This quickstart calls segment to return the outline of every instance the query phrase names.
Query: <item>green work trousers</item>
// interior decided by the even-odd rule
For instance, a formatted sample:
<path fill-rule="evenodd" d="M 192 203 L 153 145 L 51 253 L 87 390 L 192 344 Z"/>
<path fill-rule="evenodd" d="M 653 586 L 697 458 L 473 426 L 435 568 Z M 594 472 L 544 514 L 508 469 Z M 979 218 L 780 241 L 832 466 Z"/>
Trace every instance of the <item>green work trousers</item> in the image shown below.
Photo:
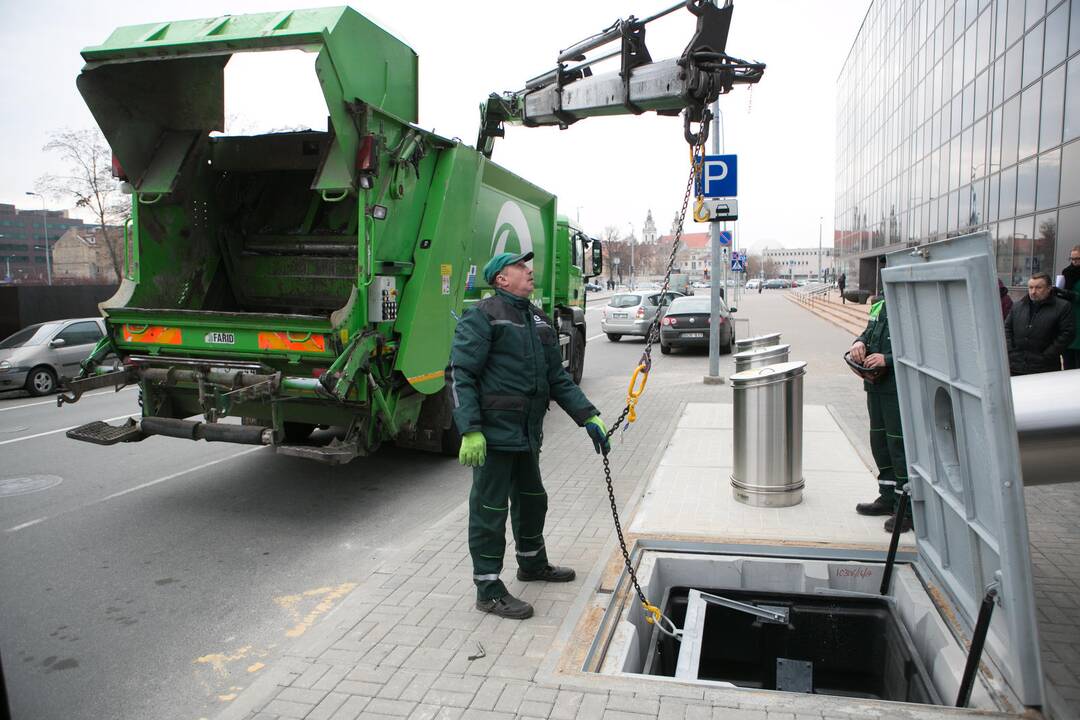
<path fill-rule="evenodd" d="M 473 469 L 473 482 L 470 495 L 469 532 L 469 549 L 472 560 L 478 601 L 503 597 L 508 591 L 500 579 L 505 550 L 505 523 L 509 511 L 518 566 L 528 572 L 546 567 L 548 561 L 544 547 L 543 531 L 547 507 L 547 496 L 542 483 L 539 467 L 539 454 L 534 451 L 508 452 L 488 450 L 485 465 Z"/>
<path fill-rule="evenodd" d="M 870 441 L 872 453 L 878 468 L 879 496 L 895 505 L 898 492 L 903 492 L 908 481 L 907 468 L 898 398 L 895 392 L 872 392 L 867 392 L 867 399 L 870 423 Z"/>

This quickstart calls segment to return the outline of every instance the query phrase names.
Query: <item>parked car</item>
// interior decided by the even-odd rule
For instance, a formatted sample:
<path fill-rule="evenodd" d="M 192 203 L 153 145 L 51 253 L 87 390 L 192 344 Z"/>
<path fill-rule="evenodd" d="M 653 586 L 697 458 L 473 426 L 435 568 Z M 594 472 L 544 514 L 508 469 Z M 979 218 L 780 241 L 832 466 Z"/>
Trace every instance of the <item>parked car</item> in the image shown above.
<path fill-rule="evenodd" d="M 587 291 L 594 292 L 598 292 L 604 289 L 602 285 L 598 283 L 594 282 L 585 282 L 584 287 Z"/>
<path fill-rule="evenodd" d="M 708 347 L 710 335 L 711 304 L 710 299 L 702 297 L 683 297 L 674 299 L 664 313 L 660 330 L 660 345 L 662 354 L 669 354 L 674 348 L 697 347 Z M 735 308 L 730 309 L 721 301 L 718 331 L 719 335 L 720 353 L 729 353 L 735 340 L 735 333 L 730 314 L 736 312 Z"/>
<path fill-rule="evenodd" d="M 746 284 L 744 289 L 749 290 L 757 290 L 761 286 L 762 282 L 760 279 L 750 279 Z"/>
<path fill-rule="evenodd" d="M 79 365 L 91 352 L 105 332 L 104 321 L 100 318 L 80 318 L 65 320 L 53 321 L 31 325 L 0 341 L 0 391 L 24 388 L 32 395 L 39 396 L 56 392 L 59 387 L 59 377 L 64 376 L 72 377 L 80 370 Z"/>
<path fill-rule="evenodd" d="M 625 335 L 644 336 L 657 312 L 662 312 L 673 299 L 683 297 L 682 293 L 668 291 L 665 296 L 658 292 L 645 292 L 623 293 L 613 296 L 602 310 L 601 321 L 601 328 L 611 342 L 617 342 Z"/>
<path fill-rule="evenodd" d="M 782 289 L 787 287 L 787 281 L 782 279 L 776 278 L 772 278 L 765 281 L 764 289 Z"/>

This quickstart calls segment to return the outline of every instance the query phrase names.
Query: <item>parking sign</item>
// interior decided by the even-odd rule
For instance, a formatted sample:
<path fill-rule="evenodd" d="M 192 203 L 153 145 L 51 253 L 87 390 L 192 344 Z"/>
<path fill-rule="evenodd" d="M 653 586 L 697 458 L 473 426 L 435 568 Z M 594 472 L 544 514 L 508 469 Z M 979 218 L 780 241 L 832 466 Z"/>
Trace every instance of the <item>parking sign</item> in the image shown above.
<path fill-rule="evenodd" d="M 729 155 L 707 155 L 703 157 L 702 168 L 697 179 L 697 194 L 709 198 L 737 198 L 737 155 L 731 154 Z"/>

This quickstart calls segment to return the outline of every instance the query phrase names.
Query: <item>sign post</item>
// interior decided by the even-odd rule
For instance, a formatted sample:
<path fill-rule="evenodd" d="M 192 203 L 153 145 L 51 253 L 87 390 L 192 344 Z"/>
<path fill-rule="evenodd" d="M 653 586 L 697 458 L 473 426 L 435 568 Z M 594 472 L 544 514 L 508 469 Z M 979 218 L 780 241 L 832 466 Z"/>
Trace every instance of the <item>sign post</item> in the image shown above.
<path fill-rule="evenodd" d="M 712 270 L 710 286 L 711 304 L 709 344 L 709 373 L 703 380 L 708 384 L 724 383 L 724 378 L 719 375 L 719 334 L 716 330 L 720 325 L 721 293 L 726 289 L 730 269 L 727 255 L 729 250 L 734 251 L 734 241 L 731 230 L 720 230 L 720 223 L 738 219 L 737 200 L 737 155 L 720 155 L 719 106 L 714 106 L 714 121 L 712 136 L 712 150 L 714 154 L 703 156 L 701 171 L 697 179 L 698 206 L 695 210 L 695 220 L 710 223 L 711 264 Z"/>

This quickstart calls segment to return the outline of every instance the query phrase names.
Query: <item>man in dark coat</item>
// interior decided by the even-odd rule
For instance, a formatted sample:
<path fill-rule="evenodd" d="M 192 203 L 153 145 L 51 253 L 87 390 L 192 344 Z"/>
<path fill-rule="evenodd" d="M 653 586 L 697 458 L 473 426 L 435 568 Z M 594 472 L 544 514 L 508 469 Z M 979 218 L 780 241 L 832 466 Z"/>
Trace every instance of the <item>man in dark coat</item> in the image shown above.
<path fill-rule="evenodd" d="M 526 264 L 534 253 L 498 253 L 483 269 L 484 279 L 496 292 L 465 312 L 456 328 L 449 367 L 455 424 L 462 436 L 460 463 L 474 468 L 469 504 L 469 547 L 479 610 L 507 618 L 522 619 L 533 616 L 533 606 L 511 595 L 500 579 L 505 549 L 505 523 L 509 512 L 515 542 L 519 581 L 569 582 L 575 578 L 574 570 L 549 564 L 543 538 L 547 499 L 538 465 L 544 418 L 550 400 L 555 400 L 592 438 L 597 452 L 608 453 L 607 431 L 596 410 L 563 367 L 556 329 L 541 309 L 528 302 L 534 287 L 532 269 Z"/>
<path fill-rule="evenodd" d="M 1074 322 L 1074 326 L 1080 329 L 1080 244 L 1070 250 L 1069 265 L 1063 269 L 1062 274 L 1064 281 L 1063 289 L 1073 293 L 1072 302 Z M 1064 369 L 1080 369 L 1080 330 L 1073 341 L 1063 352 Z"/>
<path fill-rule="evenodd" d="M 846 304 L 846 301 L 844 297 L 844 293 L 846 286 L 846 273 L 842 273 L 839 277 L 837 284 L 842 301 L 842 304 Z"/>
<path fill-rule="evenodd" d="M 904 492 L 908 481 L 907 467 L 897 389 L 893 368 L 893 357 L 885 301 L 879 300 L 870 307 L 868 326 L 855 341 L 850 350 L 851 359 L 869 370 L 880 369 L 875 380 L 864 380 L 869 415 L 871 451 L 878 469 L 879 496 L 871 502 L 856 504 L 856 511 L 863 515 L 895 515 L 900 494 Z M 901 532 L 907 532 L 913 528 L 910 504 L 901 522 Z M 894 530 L 894 517 L 889 517 L 883 528 L 890 533 Z"/>
<path fill-rule="evenodd" d="M 1028 294 L 1014 305 L 1005 323 L 1005 333 L 1011 376 L 1054 371 L 1061 369 L 1061 353 L 1070 346 L 1076 335 L 1075 322 L 1071 303 L 1053 294 L 1050 276 L 1042 271 L 1032 275 L 1028 282 Z"/>

